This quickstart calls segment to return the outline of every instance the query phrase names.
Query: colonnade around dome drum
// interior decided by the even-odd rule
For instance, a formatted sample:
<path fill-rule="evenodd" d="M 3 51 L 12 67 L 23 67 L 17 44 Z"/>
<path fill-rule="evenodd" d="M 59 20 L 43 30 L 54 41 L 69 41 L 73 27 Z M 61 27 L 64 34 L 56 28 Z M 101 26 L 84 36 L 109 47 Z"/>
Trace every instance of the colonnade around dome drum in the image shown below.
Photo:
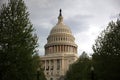
<path fill-rule="evenodd" d="M 77 48 L 75 46 L 69 45 L 51 45 L 53 46 L 49 46 L 45 48 L 45 54 L 59 53 L 70 53 L 68 54 L 72 53 L 76 53 L 77 55 Z"/>
<path fill-rule="evenodd" d="M 48 42 L 46 43 L 50 43 L 55 42 L 53 43 L 58 42 L 72 42 L 73 43 L 75 39 L 72 35 L 68 34 L 61 34 L 63 33 L 59 34 L 51 35 L 48 37 Z"/>

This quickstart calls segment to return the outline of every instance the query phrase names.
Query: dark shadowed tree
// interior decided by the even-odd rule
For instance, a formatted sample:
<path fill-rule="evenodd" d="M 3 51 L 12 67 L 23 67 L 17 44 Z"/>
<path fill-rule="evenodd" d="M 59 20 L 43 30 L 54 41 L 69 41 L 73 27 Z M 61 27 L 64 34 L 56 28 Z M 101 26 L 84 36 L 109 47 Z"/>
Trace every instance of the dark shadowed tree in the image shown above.
<path fill-rule="evenodd" d="M 120 21 L 119 19 L 115 22 L 110 22 L 108 26 L 107 27 L 98 38 L 96 41 L 95 45 L 93 47 L 94 54 L 93 55 L 93 59 L 95 70 L 96 76 L 97 74 L 97 79 L 100 80 L 119 80 L 120 78 L 120 67 L 119 69 L 120 63 Z"/>
<path fill-rule="evenodd" d="M 34 67 L 36 71 L 37 72 L 33 74 L 36 76 L 35 80 L 37 80 L 38 73 L 37 73 L 39 70 L 39 80 L 46 80 L 46 78 L 44 74 L 44 71 L 41 60 L 40 61 L 40 56 L 37 54 L 36 53 L 33 57 L 34 60 L 33 64 L 34 62 L 35 67 Z"/>
<path fill-rule="evenodd" d="M 34 56 L 36 53 L 37 41 L 37 37 L 38 36 L 34 35 L 34 30 L 33 26 L 30 21 L 28 15 L 29 17 L 29 12 L 28 14 L 27 9 L 23 0 L 9 0 L 8 4 L 7 5 L 3 5 L 1 9 L 0 16 L 0 80 L 35 80 L 36 75 L 34 75 L 37 71 L 37 65 L 35 65 L 36 59 L 35 60 Z"/>
<path fill-rule="evenodd" d="M 82 54 L 77 61 L 70 66 L 68 71 L 67 72 L 65 76 L 65 80 L 90 80 L 90 74 L 91 60 L 89 59 L 89 55 L 88 57 L 87 53 L 83 52 Z"/>

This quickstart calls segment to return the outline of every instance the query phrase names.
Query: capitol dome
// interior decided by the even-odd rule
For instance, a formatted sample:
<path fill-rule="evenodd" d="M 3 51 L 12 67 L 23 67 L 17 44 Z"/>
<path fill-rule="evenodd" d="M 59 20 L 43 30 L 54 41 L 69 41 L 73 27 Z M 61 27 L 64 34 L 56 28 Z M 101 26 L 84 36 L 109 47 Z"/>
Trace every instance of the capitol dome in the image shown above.
<path fill-rule="evenodd" d="M 61 14 L 62 10 L 60 8 L 60 12 L 58 18 L 58 23 L 54 26 L 50 32 L 50 33 L 47 39 L 47 44 L 45 46 L 45 55 L 56 53 L 54 54 L 76 54 L 77 52 L 77 46 L 74 41 L 75 41 L 75 39 L 73 35 L 72 34 L 71 30 L 68 26 L 64 24 L 63 19 L 62 12 Z"/>
<path fill-rule="evenodd" d="M 53 27 L 50 33 L 51 34 L 63 33 L 72 34 L 72 33 L 69 27 L 62 22 L 58 23 L 57 22 L 56 26 Z"/>

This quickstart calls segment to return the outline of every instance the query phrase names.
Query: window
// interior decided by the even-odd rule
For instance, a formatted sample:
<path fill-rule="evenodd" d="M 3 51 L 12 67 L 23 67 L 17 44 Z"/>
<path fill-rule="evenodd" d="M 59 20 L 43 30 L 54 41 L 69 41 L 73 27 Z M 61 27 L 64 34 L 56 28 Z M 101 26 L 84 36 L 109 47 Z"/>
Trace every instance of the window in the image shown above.
<path fill-rule="evenodd" d="M 47 71 L 47 76 L 49 74 Z"/>
<path fill-rule="evenodd" d="M 51 66 L 51 70 L 53 70 L 53 66 Z"/>
<path fill-rule="evenodd" d="M 54 63 L 52 59 L 51 62 L 51 70 L 53 70 L 54 66 L 53 67 Z"/>
<path fill-rule="evenodd" d="M 50 78 L 50 80 L 53 80 L 53 78 Z"/>
<path fill-rule="evenodd" d="M 49 70 L 49 66 L 47 66 L 46 70 Z"/>
<path fill-rule="evenodd" d="M 57 70 L 60 70 L 60 60 L 57 60 Z"/>
<path fill-rule="evenodd" d="M 46 64 L 46 70 L 49 70 L 49 61 L 47 59 Z"/>

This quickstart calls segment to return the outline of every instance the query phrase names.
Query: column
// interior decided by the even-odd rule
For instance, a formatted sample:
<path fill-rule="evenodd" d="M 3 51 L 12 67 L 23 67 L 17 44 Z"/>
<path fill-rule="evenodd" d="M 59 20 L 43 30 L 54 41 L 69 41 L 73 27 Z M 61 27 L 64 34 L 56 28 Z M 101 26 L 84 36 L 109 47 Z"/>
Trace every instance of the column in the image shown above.
<path fill-rule="evenodd" d="M 52 54 L 54 51 L 54 46 L 52 46 Z"/>
<path fill-rule="evenodd" d="M 71 53 L 71 46 L 69 46 L 69 50 Z"/>
<path fill-rule="evenodd" d="M 63 45 L 63 52 L 65 52 L 65 45 Z"/>
<path fill-rule="evenodd" d="M 60 74 L 64 75 L 64 57 L 62 57 L 61 62 L 61 69 L 62 67 L 61 71 L 62 73 Z"/>
<path fill-rule="evenodd" d="M 54 71 L 56 71 L 56 59 L 54 59 Z"/>
<path fill-rule="evenodd" d="M 53 59 L 53 75 L 54 75 L 56 70 L 54 69 L 56 69 L 55 64 L 56 66 L 55 61 L 55 59 Z"/>
<path fill-rule="evenodd" d="M 45 73 L 46 71 L 46 59 L 45 61 Z"/>
<path fill-rule="evenodd" d="M 70 46 L 70 52 L 72 52 L 72 46 Z"/>
<path fill-rule="evenodd" d="M 76 50 L 76 54 L 77 52 L 77 48 L 75 48 Z"/>
<path fill-rule="evenodd" d="M 61 45 L 61 53 L 63 50 L 63 45 Z"/>
<path fill-rule="evenodd" d="M 53 44 L 53 54 L 55 51 L 55 46 Z"/>
<path fill-rule="evenodd" d="M 64 52 L 66 52 L 66 45 L 64 45 Z"/>
<path fill-rule="evenodd" d="M 60 48 L 60 53 L 61 51 L 61 45 L 59 46 Z"/>
<path fill-rule="evenodd" d="M 60 59 L 60 75 L 62 71 L 62 59 Z"/>
<path fill-rule="evenodd" d="M 73 47 L 73 51 L 75 54 L 75 47 Z"/>
<path fill-rule="evenodd" d="M 50 55 L 50 47 L 48 47 L 48 51 Z"/>
<path fill-rule="evenodd" d="M 56 46 L 54 44 L 54 54 L 56 51 Z"/>
<path fill-rule="evenodd" d="M 55 54 L 57 51 L 57 46 L 55 44 Z"/>
<path fill-rule="evenodd" d="M 71 46 L 69 46 L 69 52 L 71 52 Z"/>
<path fill-rule="evenodd" d="M 63 53 L 64 51 L 64 44 L 63 46 Z"/>
<path fill-rule="evenodd" d="M 50 72 L 50 60 L 48 60 L 49 64 L 48 67 L 49 65 L 49 75 L 51 75 Z"/>
<path fill-rule="evenodd" d="M 70 46 L 68 46 L 68 52 L 70 52 Z"/>
<path fill-rule="evenodd" d="M 67 46 L 65 46 L 65 52 L 67 52 Z"/>
<path fill-rule="evenodd" d="M 74 52 L 74 49 L 73 51 L 74 47 L 72 45 L 72 52 Z"/>
<path fill-rule="evenodd" d="M 70 52 L 72 52 L 72 47 L 70 45 Z"/>
<path fill-rule="evenodd" d="M 58 50 L 57 52 L 59 52 L 59 45 L 57 46 Z"/>
<path fill-rule="evenodd" d="M 69 51 L 68 48 L 68 44 L 67 47 L 67 53 Z"/>
<path fill-rule="evenodd" d="M 57 44 L 57 53 L 59 50 L 59 48 Z"/>
<path fill-rule="evenodd" d="M 52 54 L 53 47 L 51 45 L 50 49 Z"/>
<path fill-rule="evenodd" d="M 57 46 L 55 46 L 56 50 L 57 53 Z"/>

